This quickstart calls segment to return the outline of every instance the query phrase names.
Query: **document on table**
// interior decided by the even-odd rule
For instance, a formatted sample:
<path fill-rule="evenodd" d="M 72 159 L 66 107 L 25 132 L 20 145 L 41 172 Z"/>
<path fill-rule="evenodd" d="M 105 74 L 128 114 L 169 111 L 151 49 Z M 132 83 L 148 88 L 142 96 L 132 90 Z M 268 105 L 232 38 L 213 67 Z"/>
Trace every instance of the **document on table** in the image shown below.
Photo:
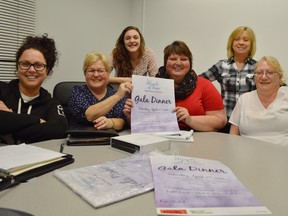
<path fill-rule="evenodd" d="M 37 167 L 54 162 L 58 160 L 62 160 L 65 155 L 61 153 L 53 151 L 39 147 L 23 144 L 18 145 L 11 145 L 0 147 L 0 168 L 5 170 L 14 175 L 19 174 L 33 168 Z"/>
<path fill-rule="evenodd" d="M 176 113 L 172 111 L 175 107 L 174 81 L 171 79 L 156 78 L 154 77 L 133 75 L 132 78 L 133 89 L 131 97 L 133 104 L 131 112 L 131 133 L 148 132 L 180 131 L 177 120 Z"/>
<path fill-rule="evenodd" d="M 94 207 L 96 208 L 116 202 L 141 194 L 153 190 L 153 183 L 150 162 L 148 154 L 136 154 L 126 158 L 86 167 L 75 169 L 61 171 L 57 170 L 53 173 L 56 177 L 68 186 L 75 192 Z"/>
<path fill-rule="evenodd" d="M 158 154 L 154 154 L 150 159 L 154 182 L 154 186 L 156 205 L 158 215 L 243 215 L 252 214 L 258 215 L 271 214 L 271 212 L 256 199 L 253 194 L 244 187 L 238 180 L 229 168 L 218 161 L 180 156 L 170 156 Z"/>

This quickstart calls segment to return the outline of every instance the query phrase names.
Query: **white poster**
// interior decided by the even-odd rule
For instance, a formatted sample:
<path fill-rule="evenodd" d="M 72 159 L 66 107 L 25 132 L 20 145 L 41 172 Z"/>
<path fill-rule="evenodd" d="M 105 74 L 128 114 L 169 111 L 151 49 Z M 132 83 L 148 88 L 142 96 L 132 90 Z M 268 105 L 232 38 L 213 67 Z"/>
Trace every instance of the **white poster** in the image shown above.
<path fill-rule="evenodd" d="M 132 79 L 133 89 L 131 97 L 133 104 L 131 112 L 131 133 L 150 132 L 162 132 L 179 131 L 179 128 L 177 120 L 176 113 L 172 112 L 175 107 L 174 80 L 170 79 L 157 78 L 153 77 L 132 75 Z"/>

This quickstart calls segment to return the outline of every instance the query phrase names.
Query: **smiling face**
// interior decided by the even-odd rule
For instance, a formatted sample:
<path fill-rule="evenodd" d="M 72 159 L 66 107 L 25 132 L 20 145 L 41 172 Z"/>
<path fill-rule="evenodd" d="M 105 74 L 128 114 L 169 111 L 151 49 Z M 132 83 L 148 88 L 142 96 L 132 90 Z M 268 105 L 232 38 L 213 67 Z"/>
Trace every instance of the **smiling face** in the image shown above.
<path fill-rule="evenodd" d="M 138 51 L 140 46 L 141 40 L 141 38 L 138 32 L 137 31 L 132 29 L 132 30 L 127 31 L 124 36 L 124 40 L 125 48 L 126 48 L 128 52 L 133 53 Z"/>
<path fill-rule="evenodd" d="M 257 89 L 257 91 L 262 92 L 277 92 L 280 86 L 281 80 L 281 76 L 268 62 L 264 60 L 260 60 L 257 64 L 255 71 L 255 77 L 254 77 Z"/>
<path fill-rule="evenodd" d="M 35 70 L 35 66 L 31 66 L 27 69 L 21 69 L 19 65 L 17 71 L 20 82 L 19 83 L 19 85 L 20 91 L 24 93 L 25 95 L 29 96 L 33 96 L 38 93 L 42 84 L 44 80 L 47 76 L 47 69 L 45 66 L 43 70 Z M 46 61 L 43 55 L 40 51 L 33 49 L 26 49 L 22 54 L 19 60 L 18 64 L 22 62 L 29 64 L 38 65 L 46 65 Z M 38 68 L 36 65 L 36 69 Z"/>
<path fill-rule="evenodd" d="M 91 90 L 97 92 L 102 91 L 104 92 L 108 83 L 109 75 L 109 73 L 102 60 L 97 60 L 99 61 L 95 62 L 88 67 L 87 68 L 85 72 L 85 77 L 87 85 Z"/>
<path fill-rule="evenodd" d="M 244 32 L 239 33 L 234 39 L 232 46 L 233 51 L 235 56 L 239 55 L 243 55 L 247 57 L 248 57 L 251 49 L 251 40 L 248 33 L 246 31 L 242 31 Z"/>
<path fill-rule="evenodd" d="M 190 67 L 190 62 L 188 57 L 182 54 L 180 55 L 181 54 L 172 53 L 168 58 L 166 64 L 166 71 L 170 78 L 174 79 L 174 80 L 176 84 L 180 84 L 184 79 L 186 75 L 190 70 L 191 66 Z"/>

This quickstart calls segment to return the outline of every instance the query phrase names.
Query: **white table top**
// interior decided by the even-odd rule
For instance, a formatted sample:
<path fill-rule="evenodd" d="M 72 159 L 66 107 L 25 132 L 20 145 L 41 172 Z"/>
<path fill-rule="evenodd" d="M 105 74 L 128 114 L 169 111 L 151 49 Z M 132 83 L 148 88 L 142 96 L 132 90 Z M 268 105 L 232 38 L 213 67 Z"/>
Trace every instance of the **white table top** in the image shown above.
<path fill-rule="evenodd" d="M 164 153 L 218 160 L 230 168 L 241 182 L 272 212 L 272 215 L 278 216 L 287 215 L 288 186 L 288 146 L 285 147 L 242 137 L 213 132 L 198 132 L 194 134 L 194 142 L 189 144 L 185 143 L 173 143 L 170 150 Z M 156 211 L 153 191 L 148 193 L 97 209 L 94 208 L 56 178 L 52 172 L 16 186 L 0 192 L 0 208 L 10 208 L 25 211 L 34 215 L 48 216 L 67 215 L 79 215 L 84 216 L 88 215 L 111 216 L 121 215 L 130 216 L 157 216 Z M 62 168 L 62 170 L 75 168 L 92 165 L 129 156 L 131 154 L 106 146 L 85 146 L 81 147 L 77 146 L 65 146 L 64 152 L 73 155 L 75 159 L 74 163 Z M 34 144 L 45 148 L 58 151 L 63 140 L 53 140 Z"/>

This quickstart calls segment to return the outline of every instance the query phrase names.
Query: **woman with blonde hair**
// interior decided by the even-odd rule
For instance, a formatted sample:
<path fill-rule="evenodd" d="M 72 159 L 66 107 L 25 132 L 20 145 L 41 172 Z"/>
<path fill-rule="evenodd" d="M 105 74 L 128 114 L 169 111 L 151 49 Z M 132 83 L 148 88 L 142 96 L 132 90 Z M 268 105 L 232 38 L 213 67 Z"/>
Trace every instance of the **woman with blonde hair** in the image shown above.
<path fill-rule="evenodd" d="M 253 58 L 256 51 L 256 38 L 254 33 L 252 29 L 246 26 L 239 26 L 231 33 L 228 39 L 227 46 L 227 59 L 220 60 L 215 64 L 207 71 L 199 75 L 211 81 L 216 81 L 220 84 L 221 90 L 221 94 L 225 108 L 228 120 L 240 94 L 241 95 L 244 93 L 249 92 L 255 89 L 255 84 L 253 80 L 253 76 L 256 62 Z M 230 125 L 229 123 L 220 131 L 224 132 L 229 133 Z"/>
<path fill-rule="evenodd" d="M 89 125 L 93 126 L 97 129 L 104 129 L 113 128 L 117 130 L 123 129 L 126 119 L 123 111 L 125 100 L 125 95 L 130 92 L 130 83 L 122 83 L 119 87 L 117 91 L 111 86 L 108 83 L 109 75 L 112 69 L 108 59 L 103 53 L 91 52 L 86 55 L 83 66 L 83 70 L 86 82 L 86 84 L 81 86 L 74 86 L 71 92 L 68 104 L 71 115 L 71 125 Z"/>
<path fill-rule="evenodd" d="M 271 56 L 265 56 L 260 59 L 256 65 L 255 73 L 255 77 L 254 77 L 257 89 L 251 92 L 243 94 L 238 100 L 229 121 L 231 123 L 230 134 L 245 136 L 270 142 L 276 144 L 288 145 L 288 88 L 285 83 L 284 72 L 277 59 Z"/>

